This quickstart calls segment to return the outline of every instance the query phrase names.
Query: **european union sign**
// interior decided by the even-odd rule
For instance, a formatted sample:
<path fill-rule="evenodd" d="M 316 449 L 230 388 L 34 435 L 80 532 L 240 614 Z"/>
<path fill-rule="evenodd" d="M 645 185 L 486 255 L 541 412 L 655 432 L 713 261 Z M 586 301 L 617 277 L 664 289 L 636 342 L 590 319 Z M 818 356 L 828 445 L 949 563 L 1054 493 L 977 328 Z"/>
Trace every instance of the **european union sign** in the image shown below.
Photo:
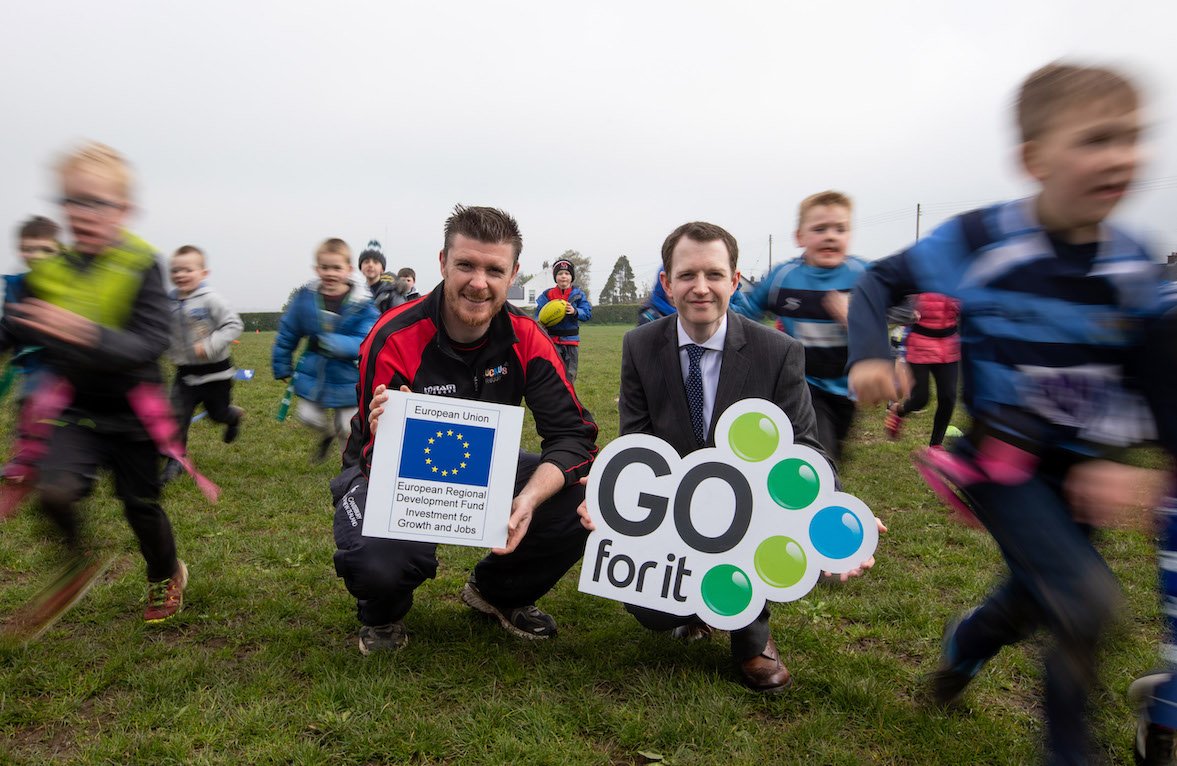
<path fill-rule="evenodd" d="M 489 480 L 495 433 L 495 429 L 409 418 L 405 418 L 399 469 L 399 477 L 473 486 L 486 487 Z"/>
<path fill-rule="evenodd" d="M 366 508 L 346 507 L 352 527 L 362 525 L 363 536 L 495 548 L 505 546 L 513 496 L 524 412 L 523 407 L 391 390 L 382 395 L 387 397 L 375 436 Z"/>

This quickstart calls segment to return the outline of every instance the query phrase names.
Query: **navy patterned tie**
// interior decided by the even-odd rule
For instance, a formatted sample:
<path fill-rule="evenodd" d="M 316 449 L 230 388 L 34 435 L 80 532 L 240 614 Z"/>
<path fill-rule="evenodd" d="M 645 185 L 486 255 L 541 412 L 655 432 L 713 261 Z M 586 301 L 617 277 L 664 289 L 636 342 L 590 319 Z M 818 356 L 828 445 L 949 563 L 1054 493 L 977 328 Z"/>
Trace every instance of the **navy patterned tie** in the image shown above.
<path fill-rule="evenodd" d="M 685 345 L 689 359 L 689 369 L 685 384 L 692 426 L 698 446 L 702 447 L 706 440 L 706 433 L 703 410 L 704 406 L 703 385 L 700 361 L 705 349 L 701 346 L 694 344 Z"/>

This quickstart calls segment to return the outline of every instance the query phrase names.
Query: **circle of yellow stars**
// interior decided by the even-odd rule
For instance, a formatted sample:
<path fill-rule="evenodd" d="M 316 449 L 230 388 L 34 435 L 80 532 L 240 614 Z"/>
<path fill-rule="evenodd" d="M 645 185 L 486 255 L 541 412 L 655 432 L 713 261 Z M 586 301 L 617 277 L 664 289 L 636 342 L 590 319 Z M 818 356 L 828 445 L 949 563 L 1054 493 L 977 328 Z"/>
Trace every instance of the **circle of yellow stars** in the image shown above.
<path fill-rule="evenodd" d="M 431 473 L 439 473 L 443 477 L 456 476 L 459 472 L 459 468 L 465 469 L 467 465 L 464 460 L 459 462 L 459 467 L 439 468 L 439 466 L 434 464 L 432 457 L 427 457 L 430 455 L 432 448 L 426 445 L 424 452 L 427 456 L 424 462 L 430 466 Z M 428 444 L 435 444 L 436 440 L 445 437 L 455 437 L 457 441 L 461 442 L 464 450 L 469 449 L 469 443 L 464 440 L 461 432 L 455 435 L 454 431 L 451 429 L 444 432 L 440 430 L 436 432 L 436 436 L 428 438 Z M 466 459 L 470 459 L 470 453 L 465 451 L 462 456 Z"/>

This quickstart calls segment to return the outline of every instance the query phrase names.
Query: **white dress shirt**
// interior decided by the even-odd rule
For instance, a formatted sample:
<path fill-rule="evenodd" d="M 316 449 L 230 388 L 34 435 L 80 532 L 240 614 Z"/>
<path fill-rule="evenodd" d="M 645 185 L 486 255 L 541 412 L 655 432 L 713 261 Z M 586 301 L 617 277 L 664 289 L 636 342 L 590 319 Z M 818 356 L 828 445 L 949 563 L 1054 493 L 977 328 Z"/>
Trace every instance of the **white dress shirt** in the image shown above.
<path fill-rule="evenodd" d="M 704 430 L 709 434 L 719 379 L 723 348 L 725 342 L 728 318 L 725 313 L 716 332 L 705 343 L 696 343 L 685 331 L 680 318 L 676 319 L 681 372 L 685 386 L 689 371 L 690 363 L 686 346 L 692 344 L 702 346 L 705 350 L 700 360 L 702 378 Z"/>

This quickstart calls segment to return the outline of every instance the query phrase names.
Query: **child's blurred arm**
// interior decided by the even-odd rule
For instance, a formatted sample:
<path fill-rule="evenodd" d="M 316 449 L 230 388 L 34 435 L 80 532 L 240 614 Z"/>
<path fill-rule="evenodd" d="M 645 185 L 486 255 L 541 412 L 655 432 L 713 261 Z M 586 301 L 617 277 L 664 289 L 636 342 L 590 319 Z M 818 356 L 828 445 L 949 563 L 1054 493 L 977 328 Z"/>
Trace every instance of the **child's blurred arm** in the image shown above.
<path fill-rule="evenodd" d="M 733 311 L 756 321 L 759 321 L 763 313 L 754 307 L 746 294 L 737 288 L 732 294 L 729 304 L 729 306 Z"/>
<path fill-rule="evenodd" d="M 234 339 L 240 336 L 243 329 L 243 323 L 240 317 L 223 297 L 215 293 L 210 296 L 212 300 L 211 313 L 215 328 L 211 334 L 197 343 L 198 347 L 197 354 L 207 358 L 215 358 L 220 356 Z"/>
<path fill-rule="evenodd" d="M 772 281 L 781 266 L 766 273 L 751 292 L 743 294 L 742 307 L 735 306 L 733 300 L 733 308 L 753 320 L 760 321 L 765 312 L 770 296 Z"/>
<path fill-rule="evenodd" d="M 346 328 L 343 332 L 324 333 L 317 335 L 315 339 L 320 352 L 333 358 L 340 359 L 358 359 L 361 345 L 377 319 L 379 315 L 374 305 L 368 302 L 363 308 L 359 309 L 354 321 L 343 323 Z"/>
<path fill-rule="evenodd" d="M 908 392 L 901 389 L 908 388 L 903 381 L 897 381 L 888 334 L 887 309 L 900 302 L 905 296 L 917 291 L 914 279 L 907 260 L 908 253 L 902 252 L 878 262 L 860 278 L 853 292 L 848 313 L 849 360 L 849 387 L 861 407 L 869 407 L 882 402 L 904 400 Z"/>
<path fill-rule="evenodd" d="M 294 297 L 280 321 L 279 329 L 272 348 L 272 369 L 273 377 L 278 380 L 283 380 L 292 376 L 293 372 L 292 362 L 294 352 L 303 336 L 296 314 L 297 305 L 302 295 L 301 291 Z"/>
<path fill-rule="evenodd" d="M 166 351 L 170 342 L 170 312 L 160 267 L 156 265 L 145 273 L 128 321 L 122 329 L 105 328 L 86 318 L 55 305 L 34 299 L 29 299 L 21 303 L 15 321 L 54 341 L 66 356 L 87 367 L 115 371 L 137 367 L 155 361 Z"/>
<path fill-rule="evenodd" d="M 1138 468 L 1106 460 L 1090 460 L 1075 465 L 1066 475 L 1063 486 L 1064 494 L 1071 506 L 1076 521 L 1098 527 L 1121 527 L 1152 530 L 1152 510 L 1158 507 L 1168 486 L 1168 473 L 1164 471 Z"/>

